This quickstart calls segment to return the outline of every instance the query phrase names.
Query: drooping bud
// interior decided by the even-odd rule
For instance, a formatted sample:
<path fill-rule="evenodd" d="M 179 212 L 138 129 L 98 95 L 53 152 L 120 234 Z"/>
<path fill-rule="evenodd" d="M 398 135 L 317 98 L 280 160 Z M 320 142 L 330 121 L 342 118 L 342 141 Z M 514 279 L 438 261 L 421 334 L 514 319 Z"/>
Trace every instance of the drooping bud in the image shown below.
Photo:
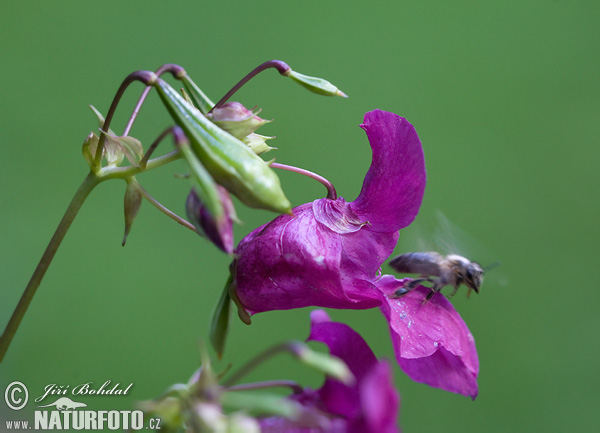
<path fill-rule="evenodd" d="M 135 178 L 128 179 L 124 200 L 124 206 L 125 228 L 122 246 L 125 246 L 126 241 L 132 225 L 133 221 L 137 214 L 140 208 L 142 199 L 142 195 L 139 184 Z"/>
<path fill-rule="evenodd" d="M 224 213 L 220 216 L 216 216 L 211 213 L 198 195 L 195 189 L 190 190 L 186 203 L 186 210 L 188 218 L 196 228 L 199 234 L 206 236 L 210 241 L 227 254 L 232 254 L 234 245 L 233 232 L 233 220 L 236 219 L 233 203 L 227 191 L 222 187 L 217 185 L 219 197 L 223 206 Z"/>
<path fill-rule="evenodd" d="M 220 107 L 216 108 L 206 116 L 221 128 L 228 132 L 235 137 L 242 140 L 250 134 L 254 132 L 261 126 L 271 121 L 260 118 L 256 115 L 260 112 L 260 109 L 255 111 L 249 110 L 242 104 L 238 102 L 228 102 Z"/>
<path fill-rule="evenodd" d="M 326 96 L 336 96 L 347 97 L 347 95 L 330 82 L 321 78 L 304 75 L 290 69 L 285 75 L 289 76 L 293 80 L 312 92 L 318 94 Z"/>
<path fill-rule="evenodd" d="M 183 129 L 186 135 L 190 140 L 191 147 L 199 160 L 216 182 L 238 197 L 245 204 L 251 207 L 270 210 L 280 213 L 290 213 L 291 205 L 282 191 L 279 179 L 272 169 L 245 144 L 210 121 L 197 109 L 191 105 L 170 86 L 159 78 L 154 84 L 164 104 L 167 108 L 175 122 Z"/>

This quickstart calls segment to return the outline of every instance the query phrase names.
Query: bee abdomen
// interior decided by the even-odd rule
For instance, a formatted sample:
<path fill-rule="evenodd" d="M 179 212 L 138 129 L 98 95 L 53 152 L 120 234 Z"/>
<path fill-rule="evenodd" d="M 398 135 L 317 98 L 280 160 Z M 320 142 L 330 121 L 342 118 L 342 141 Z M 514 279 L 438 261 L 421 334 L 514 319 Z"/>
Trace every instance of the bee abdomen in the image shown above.
<path fill-rule="evenodd" d="M 401 273 L 419 274 L 429 276 L 440 276 L 441 272 L 440 264 L 445 258 L 437 252 L 416 252 L 414 253 L 409 253 L 398 256 L 389 263 L 392 268 Z"/>

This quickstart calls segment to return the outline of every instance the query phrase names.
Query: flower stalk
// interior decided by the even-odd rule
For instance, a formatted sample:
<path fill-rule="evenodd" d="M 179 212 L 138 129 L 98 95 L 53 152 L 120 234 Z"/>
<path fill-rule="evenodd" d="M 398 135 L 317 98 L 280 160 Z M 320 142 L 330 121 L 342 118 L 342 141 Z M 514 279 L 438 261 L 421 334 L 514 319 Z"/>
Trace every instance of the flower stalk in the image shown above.
<path fill-rule="evenodd" d="M 36 292 L 58 249 L 73 221 L 84 202 L 91 192 L 103 179 L 99 178 L 95 173 L 90 172 L 79 187 L 67 209 L 34 272 L 27 286 L 4 331 L 0 340 L 0 362 L 2 362 L 8 348 Z"/>
<path fill-rule="evenodd" d="M 337 199 L 337 193 L 334 186 L 330 181 L 323 177 L 315 173 L 308 170 L 288 165 L 277 163 L 271 163 L 270 165 L 271 167 L 288 171 L 304 175 L 318 181 L 319 182 L 324 185 L 327 190 L 327 194 L 326 198 L 333 200 Z"/>

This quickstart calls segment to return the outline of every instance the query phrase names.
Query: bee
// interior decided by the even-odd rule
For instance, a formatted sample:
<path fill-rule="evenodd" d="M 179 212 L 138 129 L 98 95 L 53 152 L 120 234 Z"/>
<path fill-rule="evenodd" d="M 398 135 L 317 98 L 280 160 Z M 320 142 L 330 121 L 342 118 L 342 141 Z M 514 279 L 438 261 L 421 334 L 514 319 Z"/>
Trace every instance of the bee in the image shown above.
<path fill-rule="evenodd" d="M 457 254 L 452 254 L 444 256 L 436 252 L 415 252 L 401 255 L 395 258 L 389 263 L 392 268 L 401 273 L 420 274 L 421 278 L 414 279 L 395 292 L 391 297 L 398 298 L 409 292 L 424 282 L 432 283 L 431 291 L 427 296 L 425 302 L 429 300 L 444 287 L 450 284 L 454 288 L 449 297 L 453 296 L 457 292 L 459 285 L 464 284 L 469 288 L 468 297 L 473 289 L 477 294 L 483 281 L 484 270 L 479 264 Z"/>

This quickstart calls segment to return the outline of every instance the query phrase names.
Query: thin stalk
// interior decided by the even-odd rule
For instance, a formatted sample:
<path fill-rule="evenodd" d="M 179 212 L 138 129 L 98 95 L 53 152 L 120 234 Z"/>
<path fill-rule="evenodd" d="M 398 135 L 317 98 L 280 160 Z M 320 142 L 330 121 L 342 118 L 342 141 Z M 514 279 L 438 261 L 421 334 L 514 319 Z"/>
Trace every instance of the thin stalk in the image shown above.
<path fill-rule="evenodd" d="M 153 197 L 140 185 L 138 186 L 143 197 L 151 203 L 155 207 L 164 214 L 178 223 L 191 230 L 197 232 L 195 227 L 185 219 L 179 216 L 164 206 Z"/>
<path fill-rule="evenodd" d="M 1 363 L 19 326 L 52 260 L 74 219 L 85 200 L 93 189 L 103 180 L 98 177 L 91 171 L 84 180 L 75 194 L 56 230 L 34 272 L 25 290 L 4 331 L 0 340 L 0 361 Z"/>
<path fill-rule="evenodd" d="M 223 383 L 223 386 L 230 387 L 237 383 L 242 378 L 249 373 L 259 365 L 270 358 L 282 352 L 289 352 L 293 354 L 297 353 L 299 349 L 298 350 L 299 343 L 294 341 L 283 342 L 267 349 L 246 363 L 242 367 Z"/>
<path fill-rule="evenodd" d="M 261 389 L 279 387 L 284 387 L 291 388 L 295 394 L 299 394 L 303 392 L 304 388 L 296 382 L 289 380 L 274 380 L 270 381 L 266 381 L 236 385 L 226 388 L 226 391 L 243 391 Z"/>
<path fill-rule="evenodd" d="M 176 133 L 174 132 L 175 128 L 180 128 L 177 126 L 173 126 L 165 129 L 155 140 L 148 149 L 139 163 L 139 167 L 146 168 L 148 162 L 150 157 L 156 149 L 160 142 L 170 133 L 174 133 L 176 141 L 178 137 Z"/>
<path fill-rule="evenodd" d="M 178 149 L 161 156 L 148 161 L 145 167 L 137 166 L 118 167 L 110 168 L 104 168 L 99 174 L 103 180 L 114 179 L 124 179 L 128 177 L 134 176 L 140 173 L 149 171 L 167 164 L 174 161 L 182 158 L 182 156 Z"/>
<path fill-rule="evenodd" d="M 271 163 L 269 167 L 281 169 L 304 175 L 316 180 L 325 186 L 328 192 L 327 198 L 333 200 L 337 199 L 337 193 L 332 183 L 325 178 L 317 174 L 307 170 L 300 168 L 283 164 L 277 163 Z"/>
<path fill-rule="evenodd" d="M 278 60 L 272 60 L 264 63 L 260 65 L 253 70 L 243 78 L 217 102 L 213 108 L 208 112 L 210 113 L 216 108 L 218 108 L 228 101 L 230 97 L 246 83 L 255 76 L 261 72 L 267 69 L 272 68 L 276 68 L 280 74 L 285 76 L 290 73 L 291 69 L 285 62 Z"/>
<path fill-rule="evenodd" d="M 134 109 L 126 126 L 122 135 L 127 137 L 139 112 L 152 87 L 153 86 L 147 86 L 143 91 Z M 183 68 L 177 65 L 173 64 L 165 64 L 156 70 L 155 75 L 159 77 L 166 72 L 171 72 L 174 76 L 184 70 Z"/>
<path fill-rule="evenodd" d="M 140 81 L 147 85 L 156 79 L 156 75 L 152 72 L 148 71 L 135 71 L 125 78 L 116 93 L 108 112 L 103 125 L 102 130 L 108 132 L 113 117 L 117 106 L 122 96 L 129 85 L 135 81 Z M 98 170 L 101 166 L 101 162 L 104 144 L 106 139 L 106 134 L 101 134 L 94 159 L 94 165 Z"/>

